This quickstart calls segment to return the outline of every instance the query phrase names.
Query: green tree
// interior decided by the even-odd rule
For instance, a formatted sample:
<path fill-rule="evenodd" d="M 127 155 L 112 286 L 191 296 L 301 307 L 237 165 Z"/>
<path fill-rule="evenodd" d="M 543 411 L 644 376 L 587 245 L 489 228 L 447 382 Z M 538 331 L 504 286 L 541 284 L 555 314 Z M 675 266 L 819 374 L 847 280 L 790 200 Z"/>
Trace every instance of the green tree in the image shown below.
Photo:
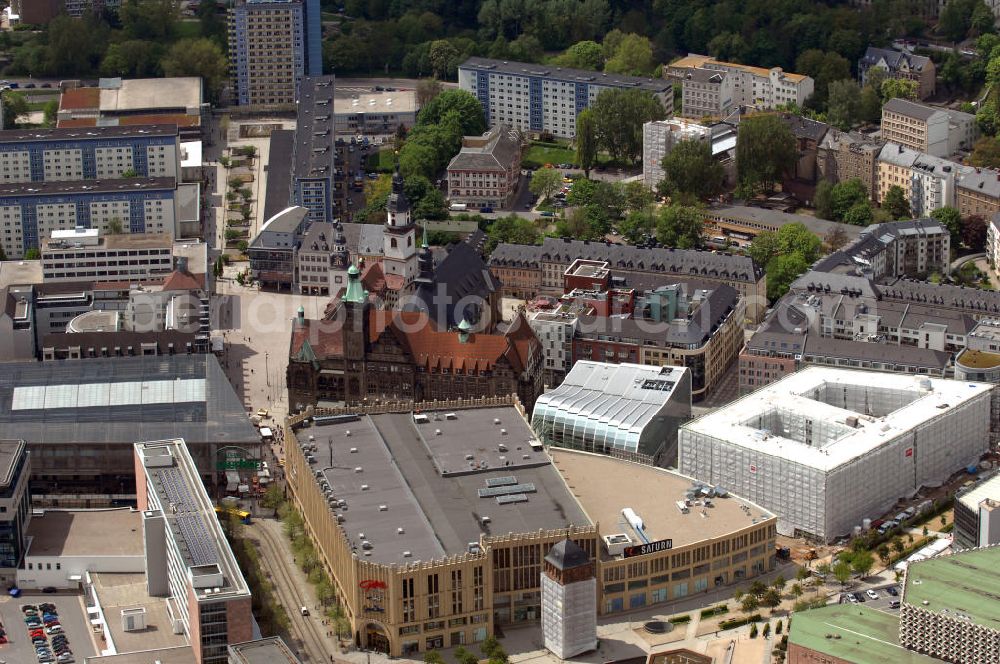
<path fill-rule="evenodd" d="M 162 73 L 168 77 L 200 76 L 203 80 L 206 94 L 211 101 L 217 100 L 227 76 L 227 62 L 225 56 L 217 43 L 204 38 L 182 39 L 174 43 L 161 61 Z"/>
<path fill-rule="evenodd" d="M 631 212 L 640 212 L 645 210 L 654 203 L 654 198 L 653 193 L 640 181 L 625 182 L 622 188 L 622 193 L 624 200 L 624 210 Z"/>
<path fill-rule="evenodd" d="M 793 584 L 791 590 L 791 594 L 796 598 L 800 598 L 804 591 L 801 585 L 797 583 Z"/>
<path fill-rule="evenodd" d="M 645 237 L 653 232 L 656 218 L 653 214 L 647 211 L 640 212 L 631 212 L 623 220 L 618 223 L 618 230 L 627 241 L 632 244 L 637 244 L 642 241 Z"/>
<path fill-rule="evenodd" d="M 804 581 L 810 577 L 810 572 L 807 568 L 803 567 L 799 567 L 796 572 L 796 579 L 800 581 Z"/>
<path fill-rule="evenodd" d="M 871 85 L 866 85 L 861 91 L 860 102 L 858 119 L 862 122 L 869 123 L 878 123 L 881 118 L 882 99 L 879 89 Z"/>
<path fill-rule="evenodd" d="M 99 20 L 96 15 L 86 14 L 83 19 L 75 19 L 65 15 L 56 16 L 47 26 L 47 46 L 43 63 L 36 63 L 33 73 L 61 76 L 88 74 L 95 71 L 107 47 L 110 31 L 106 23 Z"/>
<path fill-rule="evenodd" d="M 636 160 L 642 155 L 642 127 L 645 122 L 663 119 L 665 115 L 665 110 L 657 98 L 647 91 L 636 89 L 611 89 L 602 91 L 591 105 L 594 115 L 596 134 L 599 146 L 608 152 L 614 160 L 621 162 Z"/>
<path fill-rule="evenodd" d="M 596 124 L 593 111 L 588 108 L 582 110 L 577 117 L 576 122 L 575 144 L 576 148 L 576 161 L 584 171 L 585 177 L 589 178 L 590 172 L 596 160 L 597 152 L 597 143 Z"/>
<path fill-rule="evenodd" d="M 495 636 L 491 635 L 485 638 L 480 645 L 480 650 L 485 657 L 491 659 L 498 653 L 504 651 Z"/>
<path fill-rule="evenodd" d="M 814 87 L 814 95 L 806 102 L 810 107 L 820 109 L 826 108 L 828 97 L 828 91 L 831 83 L 851 78 L 851 66 L 849 61 L 841 55 L 835 52 L 825 52 L 819 49 L 807 49 L 800 54 L 795 63 L 795 71 L 810 76 L 815 80 Z"/>
<path fill-rule="evenodd" d="M 838 560 L 833 566 L 831 570 L 834 576 L 841 585 L 843 585 L 850 579 L 852 571 L 850 564 L 843 560 Z"/>
<path fill-rule="evenodd" d="M 432 70 L 432 75 L 436 78 L 447 78 L 452 70 L 456 66 L 461 55 L 456 48 L 447 40 L 436 40 L 431 43 L 428 54 L 429 60 Z"/>
<path fill-rule="evenodd" d="M 967 161 L 971 166 L 990 168 L 1000 168 L 1000 140 L 994 137 L 983 137 L 975 143 L 972 153 Z"/>
<path fill-rule="evenodd" d="M 822 219 L 834 220 L 835 216 L 833 202 L 833 190 L 835 185 L 830 181 L 822 178 L 817 185 L 813 201 L 816 216 Z"/>
<path fill-rule="evenodd" d="M 874 211 L 870 202 L 866 200 L 855 204 L 844 214 L 843 222 L 848 224 L 860 226 L 866 226 L 873 223 Z"/>
<path fill-rule="evenodd" d="M 946 227 L 951 235 L 951 240 L 952 246 L 957 247 L 961 241 L 962 237 L 962 222 L 960 212 L 956 208 L 946 206 L 935 210 L 931 212 L 931 217 L 938 221 Z M 899 218 L 909 218 L 908 213 L 906 217 L 896 217 Z M 910 212 L 907 205 L 907 213 Z"/>
<path fill-rule="evenodd" d="M 441 654 L 436 650 L 430 650 L 425 652 L 423 660 L 426 664 L 445 664 L 445 661 Z"/>
<path fill-rule="evenodd" d="M 854 555 L 851 562 L 851 567 L 854 573 L 863 578 L 871 571 L 874 563 L 874 559 L 871 553 L 867 551 L 861 551 Z"/>
<path fill-rule="evenodd" d="M 771 231 L 762 231 L 755 236 L 748 250 L 750 256 L 759 266 L 766 266 L 776 256 L 780 253 L 780 244 L 778 238 L 777 232 Z"/>
<path fill-rule="evenodd" d="M 796 222 L 781 227 L 777 232 L 779 254 L 787 254 L 796 253 L 800 254 L 806 263 L 812 263 L 819 257 L 822 246 L 822 241 L 803 224 Z"/>
<path fill-rule="evenodd" d="M 672 197 L 678 195 L 689 200 L 705 200 L 721 192 L 725 175 L 723 166 L 712 156 L 710 141 L 686 140 L 677 144 L 663 159 L 664 180 L 658 187 L 661 193 Z"/>
<path fill-rule="evenodd" d="M 553 168 L 541 168 L 534 172 L 529 183 L 529 191 L 537 196 L 542 200 L 548 199 L 562 188 L 562 176 L 561 172 Z"/>
<path fill-rule="evenodd" d="M 454 652 L 454 656 L 457 664 L 478 664 L 479 658 L 473 653 L 467 650 L 463 646 L 459 646 Z"/>
<path fill-rule="evenodd" d="M 119 218 L 115 217 L 109 220 L 106 228 L 106 232 L 111 235 L 118 235 L 123 234 L 123 221 Z"/>
<path fill-rule="evenodd" d="M 778 115 L 756 115 L 741 121 L 738 133 L 736 155 L 736 166 L 742 180 L 752 186 L 758 186 L 767 191 L 773 190 L 775 184 L 785 172 L 793 167 L 797 159 L 796 141 L 788 126 Z"/>
<path fill-rule="evenodd" d="M 449 89 L 436 96 L 425 106 L 421 110 L 418 116 L 418 125 L 437 125 L 442 123 L 446 115 L 452 112 L 456 112 L 460 127 L 461 135 L 481 135 L 486 128 L 482 107 L 478 99 L 467 91 L 456 89 Z"/>
<path fill-rule="evenodd" d="M 741 601 L 741 610 L 745 613 L 749 614 L 756 610 L 759 607 L 760 603 L 756 595 L 748 593 L 749 594 L 744 595 Z"/>
<path fill-rule="evenodd" d="M 758 634 L 758 628 L 756 623 L 753 623 L 750 630 L 749 635 L 749 639 L 753 639 L 757 638 Z"/>
<path fill-rule="evenodd" d="M 900 98 L 912 100 L 916 100 L 919 84 L 915 81 L 903 79 L 888 78 L 881 82 L 880 90 L 883 102 L 884 103 L 894 98 Z"/>
<path fill-rule="evenodd" d="M 143 40 L 128 40 L 122 42 L 112 43 L 108 48 L 101 63 L 101 72 L 107 76 L 124 77 L 150 77 L 158 75 L 160 71 L 160 62 L 164 53 L 164 47 L 159 43 Z"/>
<path fill-rule="evenodd" d="M 893 185 L 888 190 L 882 202 L 881 206 L 894 220 L 911 219 L 911 212 L 909 203 L 906 199 L 904 190 L 899 185 Z"/>
<path fill-rule="evenodd" d="M 196 15 L 199 20 L 201 28 L 201 36 L 215 40 L 221 46 L 225 46 L 227 42 L 227 30 L 225 18 L 223 18 L 225 9 L 220 14 L 220 4 L 218 0 L 201 0 L 196 11 Z"/>
<path fill-rule="evenodd" d="M 972 24 L 972 17 L 976 4 L 984 4 L 975 0 L 949 0 L 939 18 L 938 29 L 949 41 L 956 42 L 963 40 L 970 29 Z"/>
<path fill-rule="evenodd" d="M 532 221 L 528 219 L 514 215 L 510 215 L 494 220 L 487 233 L 489 239 L 486 247 L 489 253 L 500 243 L 529 244 L 536 244 L 540 238 L 540 234 Z"/>
<path fill-rule="evenodd" d="M 836 184 L 831 191 L 832 216 L 826 218 L 843 221 L 848 211 L 857 204 L 869 201 L 869 195 L 864 185 L 859 178 L 853 178 Z"/>
<path fill-rule="evenodd" d="M 626 34 L 616 48 L 613 55 L 605 62 L 605 72 L 639 76 L 651 74 L 655 65 L 651 44 L 648 38 L 635 34 Z"/>
<path fill-rule="evenodd" d="M 40 260 L 40 250 L 36 247 L 30 247 L 25 251 L 24 256 L 24 260 Z"/>
<path fill-rule="evenodd" d="M 781 596 L 779 591 L 775 588 L 771 588 L 766 591 L 761 599 L 761 605 L 772 609 L 781 604 Z"/>
<path fill-rule="evenodd" d="M 141 40 L 147 40 L 160 43 L 169 42 L 179 17 L 179 6 L 172 0 L 124 0 L 118 11 L 118 16 L 121 22 L 123 31 L 130 39 Z"/>
<path fill-rule="evenodd" d="M 1 93 L 3 106 L 3 117 L 4 129 L 14 129 L 18 120 L 29 113 L 29 107 L 26 99 L 23 93 L 12 92 L 8 90 Z"/>
<path fill-rule="evenodd" d="M 809 265 L 800 253 L 794 253 L 773 257 L 766 267 L 768 299 L 775 301 L 786 293 L 794 280 L 808 269 Z"/>
<path fill-rule="evenodd" d="M 544 55 L 544 49 L 541 42 L 533 35 L 529 34 L 522 34 L 509 44 L 509 50 L 510 58 L 520 61 L 527 62 L 537 62 L 541 61 Z"/>
<path fill-rule="evenodd" d="M 862 114 L 862 92 L 857 83 L 849 78 L 830 82 L 828 88 L 827 113 L 827 122 L 843 130 L 848 130 L 858 122 Z"/>
<path fill-rule="evenodd" d="M 574 44 L 561 54 L 553 59 L 553 64 L 563 67 L 592 70 L 602 70 L 604 62 L 604 58 L 601 45 L 591 40 L 584 40 Z"/>
<path fill-rule="evenodd" d="M 778 589 L 779 591 L 783 589 L 787 582 L 787 581 L 783 576 L 779 574 L 771 583 L 772 587 Z"/>
<path fill-rule="evenodd" d="M 702 247 L 703 212 L 699 208 L 673 204 L 661 208 L 656 225 L 656 236 L 658 241 L 665 246 L 686 249 Z"/>

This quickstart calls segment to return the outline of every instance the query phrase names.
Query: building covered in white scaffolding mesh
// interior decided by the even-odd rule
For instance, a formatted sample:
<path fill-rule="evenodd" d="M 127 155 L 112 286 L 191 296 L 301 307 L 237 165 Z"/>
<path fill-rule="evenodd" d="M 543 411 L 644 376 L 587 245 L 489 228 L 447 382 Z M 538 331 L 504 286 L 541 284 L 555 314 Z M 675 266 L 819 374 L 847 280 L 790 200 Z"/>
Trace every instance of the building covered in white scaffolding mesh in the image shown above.
<path fill-rule="evenodd" d="M 683 426 L 679 433 L 678 462 L 681 473 L 727 489 L 778 514 L 778 533 L 829 541 L 891 508 L 897 499 L 914 494 L 921 486 L 935 486 L 965 465 L 975 462 L 989 449 L 990 384 L 812 366 L 799 371 Z"/>

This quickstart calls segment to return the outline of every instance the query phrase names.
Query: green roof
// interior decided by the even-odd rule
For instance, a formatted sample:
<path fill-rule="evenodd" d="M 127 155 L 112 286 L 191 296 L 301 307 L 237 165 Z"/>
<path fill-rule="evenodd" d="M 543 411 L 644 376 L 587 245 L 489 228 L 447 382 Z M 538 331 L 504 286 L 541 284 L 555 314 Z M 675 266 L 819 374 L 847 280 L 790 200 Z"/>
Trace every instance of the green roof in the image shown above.
<path fill-rule="evenodd" d="M 793 614 L 788 642 L 834 657 L 859 664 L 930 664 L 941 661 L 908 650 L 899 644 L 899 619 L 896 615 L 858 605 L 848 604 L 838 604 Z"/>
<path fill-rule="evenodd" d="M 903 597 L 903 601 L 932 612 L 942 612 L 946 609 L 950 616 L 965 615 L 974 623 L 995 630 L 1000 630 L 1000 576 L 995 572 L 1000 566 L 1000 547 L 990 547 L 913 563 L 908 567 Z"/>

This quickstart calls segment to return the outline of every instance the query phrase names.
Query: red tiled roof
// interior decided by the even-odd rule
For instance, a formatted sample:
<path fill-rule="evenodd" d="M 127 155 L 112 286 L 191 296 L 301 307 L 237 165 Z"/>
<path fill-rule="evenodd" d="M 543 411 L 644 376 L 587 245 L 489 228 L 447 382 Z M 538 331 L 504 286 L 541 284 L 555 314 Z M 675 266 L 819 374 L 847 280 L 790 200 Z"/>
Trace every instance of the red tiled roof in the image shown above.
<path fill-rule="evenodd" d="M 98 109 L 100 104 L 100 88 L 73 88 L 62 93 L 60 100 L 59 110 L 88 109 Z"/>
<path fill-rule="evenodd" d="M 71 118 L 59 120 L 57 122 L 57 128 L 72 128 L 93 127 L 97 125 L 97 121 L 96 117 L 83 117 L 79 118 Z"/>
<path fill-rule="evenodd" d="M 361 276 L 361 284 L 369 293 L 376 294 L 382 293 L 386 285 L 385 277 L 382 271 L 381 264 L 376 262 L 366 266 Z"/>
<path fill-rule="evenodd" d="M 199 290 L 204 288 L 205 278 L 204 274 L 197 275 L 174 270 L 166 279 L 163 284 L 163 291 L 182 291 Z"/>
<path fill-rule="evenodd" d="M 369 293 L 376 294 L 381 294 L 388 290 L 395 291 L 401 291 L 405 286 L 405 280 L 402 275 L 390 274 L 385 274 L 381 263 L 375 262 L 367 266 L 363 272 L 361 279 L 362 284 Z"/>
<path fill-rule="evenodd" d="M 106 281 L 94 282 L 93 290 L 127 290 L 138 281 L 128 281 L 120 280 L 118 281 Z M 144 286 L 142 287 L 155 286 L 163 285 L 163 279 L 154 279 L 150 280 L 144 280 L 140 283 Z"/>
<path fill-rule="evenodd" d="M 122 116 L 117 118 L 119 126 L 126 126 L 152 124 L 173 124 L 181 127 L 196 126 L 200 124 L 200 117 L 196 115 L 178 114 L 148 114 L 144 115 Z"/>
<path fill-rule="evenodd" d="M 533 348 L 537 348 L 538 342 L 523 316 L 515 320 L 507 334 L 470 334 L 464 343 L 457 331 L 438 331 L 425 312 L 384 310 L 371 307 L 368 313 L 368 342 L 373 345 L 385 334 L 392 334 L 398 343 L 406 349 L 416 365 L 435 370 L 485 371 L 493 370 L 498 363 L 506 360 L 515 372 L 523 371 L 528 364 Z M 289 352 L 292 357 L 299 355 L 307 340 L 317 358 L 343 357 L 342 318 L 330 316 L 322 321 L 306 320 L 304 325 L 294 322 Z"/>
<path fill-rule="evenodd" d="M 307 320 L 302 324 L 296 321 L 293 326 L 290 348 L 290 356 L 297 356 L 302 350 L 304 343 L 308 342 L 317 358 L 336 357 L 343 357 L 343 338 L 339 322 Z"/>

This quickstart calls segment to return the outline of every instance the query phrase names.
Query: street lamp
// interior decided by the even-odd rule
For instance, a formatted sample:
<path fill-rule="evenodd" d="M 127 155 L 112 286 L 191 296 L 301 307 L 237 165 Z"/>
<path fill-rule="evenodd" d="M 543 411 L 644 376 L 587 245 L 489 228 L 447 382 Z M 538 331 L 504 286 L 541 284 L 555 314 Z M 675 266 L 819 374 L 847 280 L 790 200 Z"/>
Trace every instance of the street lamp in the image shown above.
<path fill-rule="evenodd" d="M 266 383 L 269 388 L 270 386 L 269 374 L 268 363 L 268 358 L 269 354 L 266 350 L 265 355 L 265 369 Z"/>

